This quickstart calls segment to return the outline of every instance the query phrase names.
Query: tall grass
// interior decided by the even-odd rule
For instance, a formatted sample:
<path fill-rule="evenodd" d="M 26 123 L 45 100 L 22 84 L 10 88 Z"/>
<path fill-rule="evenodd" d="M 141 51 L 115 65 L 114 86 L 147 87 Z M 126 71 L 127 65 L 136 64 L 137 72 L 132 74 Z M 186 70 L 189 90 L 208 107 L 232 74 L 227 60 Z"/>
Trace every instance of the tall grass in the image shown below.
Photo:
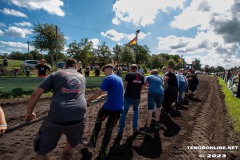
<path fill-rule="evenodd" d="M 228 89 L 226 84 L 225 81 L 220 78 L 218 78 L 219 82 L 220 85 L 225 96 L 225 101 L 227 108 L 229 114 L 230 114 L 232 121 L 233 119 L 233 124 L 235 129 L 239 134 L 240 132 L 240 99 L 235 97 L 232 92 Z"/>

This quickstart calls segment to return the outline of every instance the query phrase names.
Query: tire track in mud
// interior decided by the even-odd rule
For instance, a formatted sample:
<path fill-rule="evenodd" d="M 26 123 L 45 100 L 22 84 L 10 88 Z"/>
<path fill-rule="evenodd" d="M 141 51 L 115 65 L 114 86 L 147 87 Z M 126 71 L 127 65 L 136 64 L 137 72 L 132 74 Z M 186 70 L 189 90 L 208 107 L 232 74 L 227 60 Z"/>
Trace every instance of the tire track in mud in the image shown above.
<path fill-rule="evenodd" d="M 127 116 L 125 129 L 121 143 L 115 148 L 115 152 L 111 152 L 111 157 L 108 159 L 130 159 L 143 160 L 148 159 L 171 160 L 192 160 L 205 159 L 197 156 L 202 153 L 206 154 L 207 152 L 199 150 L 191 150 L 187 149 L 187 146 L 218 146 L 222 145 L 226 146 L 239 144 L 239 138 L 233 130 L 232 125 L 229 119 L 224 102 L 224 95 L 222 94 L 216 78 L 205 76 L 200 76 L 200 85 L 196 95 L 192 98 L 188 98 L 188 103 L 179 109 L 181 116 L 176 117 L 172 116 L 168 116 L 163 124 L 167 127 L 167 131 L 162 129 L 156 132 L 154 139 L 150 139 L 147 137 L 140 134 L 133 138 L 132 136 L 132 119 L 133 113 L 131 108 Z M 40 121 L 29 126 L 24 127 L 13 132 L 6 134 L 0 141 L 0 159 L 18 160 L 19 159 L 32 159 L 35 154 L 32 147 L 33 140 L 42 122 Z M 10 126 L 22 120 L 26 110 L 27 101 L 26 103 L 13 103 L 9 106 L 5 105 L 4 107 Z M 104 131 L 105 124 L 102 124 L 103 129 L 100 132 L 96 150 L 89 150 L 81 145 L 76 148 L 73 159 L 84 159 L 85 155 L 87 159 L 94 159 L 97 157 Z M 87 139 L 90 137 L 97 113 L 102 104 L 100 103 L 87 108 L 86 121 L 86 126 L 83 139 Z M 147 91 L 143 89 L 139 109 L 139 127 L 143 127 L 145 123 L 145 118 L 147 110 Z M 42 99 L 37 105 L 34 111 L 39 115 L 46 115 L 49 107 L 50 99 Z M 49 154 L 49 159 L 58 159 L 65 141 L 65 137 L 63 136 L 55 150 Z M 235 152 L 228 152 L 224 151 L 223 153 L 227 153 L 228 159 L 240 159 L 240 155 Z M 117 125 L 113 132 L 110 143 L 112 147 L 117 133 Z M 85 94 L 88 98 L 94 91 Z M 87 153 L 83 155 L 83 149 Z M 212 152 L 213 153 L 221 153 L 217 151 Z M 134 138 L 129 142 L 128 140 Z"/>

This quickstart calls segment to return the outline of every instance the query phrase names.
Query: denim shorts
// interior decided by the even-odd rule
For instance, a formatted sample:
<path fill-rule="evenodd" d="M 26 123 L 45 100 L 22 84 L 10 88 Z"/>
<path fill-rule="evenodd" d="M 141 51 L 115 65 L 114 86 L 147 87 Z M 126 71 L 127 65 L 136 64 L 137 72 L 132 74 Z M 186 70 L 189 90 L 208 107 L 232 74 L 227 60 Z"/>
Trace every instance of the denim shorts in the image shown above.
<path fill-rule="evenodd" d="M 34 150 L 40 155 L 45 155 L 56 148 L 57 145 L 59 140 L 63 132 L 66 137 L 67 141 L 73 148 L 77 146 L 81 140 L 84 128 L 84 121 L 80 122 L 76 124 L 70 125 L 62 125 L 56 124 L 52 122 L 45 120 L 44 120 L 34 141 Z"/>
<path fill-rule="evenodd" d="M 148 110 L 153 110 L 155 105 L 156 102 L 156 107 L 159 108 L 161 107 L 163 101 L 164 95 L 156 93 L 149 93 L 148 96 Z"/>

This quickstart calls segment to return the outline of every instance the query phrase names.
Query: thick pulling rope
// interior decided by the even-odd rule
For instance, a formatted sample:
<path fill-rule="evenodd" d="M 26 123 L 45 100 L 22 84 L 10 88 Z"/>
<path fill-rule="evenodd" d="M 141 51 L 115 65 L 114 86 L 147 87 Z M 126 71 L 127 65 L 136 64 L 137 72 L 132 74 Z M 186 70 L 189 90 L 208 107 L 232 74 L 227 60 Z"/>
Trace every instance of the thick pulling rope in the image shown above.
<path fill-rule="evenodd" d="M 47 116 L 45 115 L 37 118 L 36 118 L 29 122 L 25 122 L 17 124 L 12 126 L 6 130 L 5 134 L 8 133 L 12 132 L 16 130 L 32 124 L 33 124 L 42 120 Z M 106 100 L 107 99 L 103 98 L 101 99 L 92 101 L 91 104 L 94 105 L 102 102 Z"/>

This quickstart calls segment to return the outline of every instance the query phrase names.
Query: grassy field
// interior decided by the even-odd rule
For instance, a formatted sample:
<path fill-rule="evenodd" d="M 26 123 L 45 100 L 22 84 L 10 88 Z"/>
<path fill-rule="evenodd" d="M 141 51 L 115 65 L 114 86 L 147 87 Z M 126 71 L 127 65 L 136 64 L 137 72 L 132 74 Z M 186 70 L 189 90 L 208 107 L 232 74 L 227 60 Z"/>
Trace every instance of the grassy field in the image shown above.
<path fill-rule="evenodd" d="M 42 78 L 32 77 L 8 77 L 10 78 L 4 77 L 0 77 L 0 98 L 8 98 L 12 96 L 16 96 L 15 97 L 27 94 L 31 94 L 31 93 L 39 84 L 43 79 Z M 102 76 L 98 77 L 86 77 L 87 84 L 87 88 L 92 88 L 99 87 L 101 84 L 104 77 Z"/>
<path fill-rule="evenodd" d="M 228 89 L 226 84 L 225 81 L 223 81 L 220 77 L 219 79 L 219 84 L 221 85 L 223 93 L 224 93 L 225 97 L 225 101 L 228 111 L 228 112 L 230 115 L 233 121 L 233 124 L 236 131 L 240 133 L 240 99 L 232 95 L 234 94 Z"/>

